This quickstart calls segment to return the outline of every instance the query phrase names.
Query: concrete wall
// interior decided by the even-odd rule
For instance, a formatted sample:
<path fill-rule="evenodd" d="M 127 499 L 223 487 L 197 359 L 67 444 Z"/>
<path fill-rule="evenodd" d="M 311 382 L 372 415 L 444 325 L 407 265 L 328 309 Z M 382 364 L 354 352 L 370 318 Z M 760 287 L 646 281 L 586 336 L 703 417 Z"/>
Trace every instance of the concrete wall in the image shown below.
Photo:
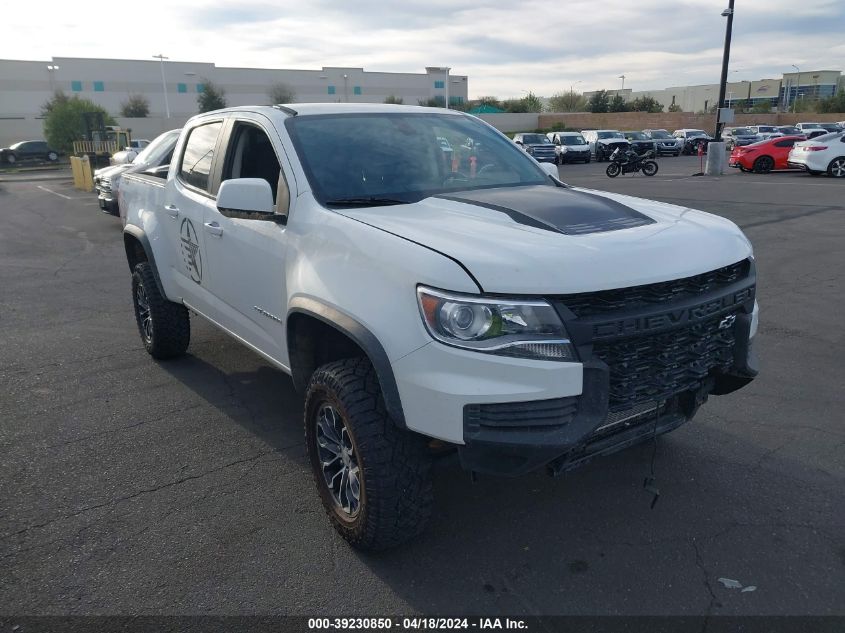
<path fill-rule="evenodd" d="M 530 132 L 540 127 L 538 121 L 541 115 L 537 113 L 501 113 L 497 114 L 483 114 L 478 117 L 494 126 L 498 130 L 504 132 Z"/>

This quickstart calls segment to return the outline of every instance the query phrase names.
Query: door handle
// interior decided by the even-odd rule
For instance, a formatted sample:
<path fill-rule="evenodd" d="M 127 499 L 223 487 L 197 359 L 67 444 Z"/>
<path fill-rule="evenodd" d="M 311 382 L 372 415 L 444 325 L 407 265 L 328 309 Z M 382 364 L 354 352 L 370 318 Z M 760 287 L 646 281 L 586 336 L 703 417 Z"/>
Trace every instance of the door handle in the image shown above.
<path fill-rule="evenodd" d="M 173 219 L 178 218 L 180 210 L 175 206 L 171 204 L 170 205 L 166 205 L 164 208 Z"/>
<path fill-rule="evenodd" d="M 208 233 L 210 233 L 212 236 L 221 237 L 223 233 L 223 229 L 219 225 L 217 222 L 210 222 L 206 223 L 203 223 Z"/>

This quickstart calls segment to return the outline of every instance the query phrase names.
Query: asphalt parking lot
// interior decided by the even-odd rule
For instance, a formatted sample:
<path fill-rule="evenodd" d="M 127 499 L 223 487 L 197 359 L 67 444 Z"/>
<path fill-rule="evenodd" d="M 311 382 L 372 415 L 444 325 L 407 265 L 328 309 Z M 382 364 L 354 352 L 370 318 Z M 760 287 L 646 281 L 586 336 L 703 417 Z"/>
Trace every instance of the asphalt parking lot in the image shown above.
<path fill-rule="evenodd" d="M 695 178 L 697 157 L 661 158 L 658 176 L 606 178 L 605 163 L 561 167 L 565 182 L 705 209 L 736 221 L 753 241 L 758 262 L 762 374 L 751 386 L 732 395 L 712 398 L 695 420 L 659 441 L 655 465 L 661 498 L 653 510 L 642 486 L 652 451 L 650 445 L 605 458 L 555 481 L 541 473 L 517 479 L 481 478 L 475 483 L 449 458 L 437 465 L 435 518 L 424 537 L 398 550 L 368 556 L 350 549 L 331 529 L 318 499 L 304 453 L 300 400 L 287 376 L 197 318 L 188 355 L 177 361 L 156 364 L 142 349 L 134 322 L 119 220 L 100 213 L 93 195 L 75 191 L 66 180 L 0 182 L 0 558 L 0 614 L 520 614 L 845 615 L 845 370 L 842 319 L 845 309 L 845 182 L 793 173 Z"/>

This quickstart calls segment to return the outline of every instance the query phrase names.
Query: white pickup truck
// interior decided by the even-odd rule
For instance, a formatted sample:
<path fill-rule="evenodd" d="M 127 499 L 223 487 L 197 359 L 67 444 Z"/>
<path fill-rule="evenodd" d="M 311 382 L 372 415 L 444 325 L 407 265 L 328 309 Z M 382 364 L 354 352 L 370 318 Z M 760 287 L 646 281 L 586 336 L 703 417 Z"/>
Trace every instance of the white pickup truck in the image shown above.
<path fill-rule="evenodd" d="M 730 393 L 751 381 L 758 371 L 753 346 L 757 325 L 755 262 L 750 242 L 731 221 L 704 212 L 616 194 L 573 188 L 559 181 L 555 165 L 541 165 L 494 129 L 471 115 L 434 108 L 356 104 L 297 104 L 293 106 L 238 107 L 192 117 L 181 132 L 166 179 L 147 174 L 127 174 L 118 195 L 129 216 L 124 235 L 137 325 L 146 350 L 157 360 L 183 355 L 189 345 L 191 312 L 205 318 L 291 376 L 296 387 L 305 392 L 305 439 L 319 494 L 334 527 L 353 545 L 370 550 L 394 546 L 421 532 L 432 509 L 431 461 L 433 452 L 454 447 L 464 468 L 474 473 L 514 475 L 545 467 L 553 475 L 671 430 L 690 419 L 708 396 Z M 470 138 L 472 151 L 444 159 L 441 138 L 458 148 Z"/>

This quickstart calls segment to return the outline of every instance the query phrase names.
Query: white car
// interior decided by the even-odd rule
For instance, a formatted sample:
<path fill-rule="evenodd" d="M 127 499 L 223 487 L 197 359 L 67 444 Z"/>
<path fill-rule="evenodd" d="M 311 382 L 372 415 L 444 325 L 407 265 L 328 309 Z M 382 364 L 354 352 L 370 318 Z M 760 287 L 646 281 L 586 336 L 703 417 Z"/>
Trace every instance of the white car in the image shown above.
<path fill-rule="evenodd" d="M 169 164 L 180 130 L 175 129 L 157 136 L 151 143 L 147 143 L 144 148 L 131 162 L 112 165 L 96 170 L 94 174 L 94 184 L 98 197 L 99 208 L 104 212 L 112 215 L 119 216 L 118 193 L 121 178 L 124 174 L 145 171 L 152 169 L 160 169 L 156 174 L 160 177 L 166 176 L 166 168 L 161 170 Z"/>
<path fill-rule="evenodd" d="M 620 130 L 607 130 L 583 130 L 582 135 L 589 145 L 592 154 L 597 162 L 608 160 L 616 149 L 620 149 L 623 153 L 632 146 Z"/>
<path fill-rule="evenodd" d="M 150 144 L 150 141 L 146 139 L 131 139 L 129 146 L 111 156 L 109 160 L 110 165 L 118 165 L 130 163 L 136 158 L 138 154 Z"/>
<path fill-rule="evenodd" d="M 830 176 L 840 178 L 845 177 L 845 133 L 839 132 L 816 137 L 810 140 L 797 142 L 790 151 L 787 162 L 790 167 L 803 169 L 813 175 L 820 175 L 827 172 Z"/>
<path fill-rule="evenodd" d="M 472 116 L 444 109 L 356 103 L 323 103 L 229 108 L 192 117 L 180 135 L 166 181 L 143 174 L 125 174 L 119 195 L 128 215 L 124 236 L 137 329 L 148 354 L 162 361 L 185 353 L 191 337 L 191 314 L 200 315 L 288 375 L 304 396 L 305 441 L 318 492 L 334 529 L 356 547 L 376 549 L 397 545 L 421 532 L 432 510 L 431 447 L 452 447 L 467 471 L 511 476 L 544 468 L 554 475 L 664 433 L 688 421 L 709 396 L 727 394 L 748 384 L 757 373 L 754 346 L 758 320 L 755 262 L 749 241 L 732 221 L 707 213 L 619 194 L 568 187 L 557 179 L 557 166 L 538 163 L 497 130 Z M 439 137 L 470 140 L 473 152 L 444 162 Z"/>
<path fill-rule="evenodd" d="M 555 145 L 556 163 L 561 164 L 577 162 L 589 163 L 591 160 L 591 151 L 589 145 L 581 133 L 572 131 L 560 131 L 546 133 L 547 138 Z"/>

